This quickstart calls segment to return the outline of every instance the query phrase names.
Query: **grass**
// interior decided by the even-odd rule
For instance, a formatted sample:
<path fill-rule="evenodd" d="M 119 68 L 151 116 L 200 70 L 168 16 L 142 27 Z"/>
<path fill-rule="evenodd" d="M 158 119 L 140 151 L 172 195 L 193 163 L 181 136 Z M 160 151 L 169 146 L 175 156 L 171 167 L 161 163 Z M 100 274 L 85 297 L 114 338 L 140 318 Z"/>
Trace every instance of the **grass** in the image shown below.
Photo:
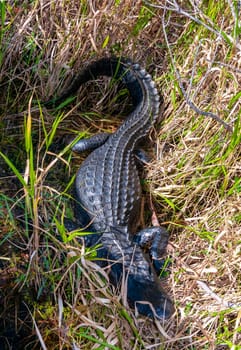
<path fill-rule="evenodd" d="M 241 63 L 239 55 L 241 26 L 238 2 L 222 1 L 217 5 L 215 1 L 184 2 L 136 2 L 135 7 L 129 0 L 102 2 L 72 1 L 62 0 L 57 2 L 34 0 L 30 2 L 1 1 L 0 56 L 0 123 L 1 127 L 0 144 L 0 225 L 0 329 L 5 331 L 5 345 L 19 330 L 21 337 L 15 339 L 15 348 L 52 349 L 193 349 L 239 350 L 241 341 L 241 276 L 240 271 L 241 255 L 241 200 L 241 135 L 240 130 L 241 96 L 240 87 Z M 137 315 L 125 305 L 118 292 L 109 285 L 107 274 L 95 265 L 95 247 L 84 250 L 77 240 L 84 233 L 78 230 L 69 234 L 64 227 L 64 217 L 73 217 L 71 190 L 77 168 L 86 155 L 75 156 L 64 141 L 66 135 L 84 137 L 100 131 L 112 132 L 121 124 L 121 116 L 129 111 L 124 90 L 116 97 L 116 90 L 104 79 L 81 90 L 76 101 L 62 106 L 51 112 L 41 107 L 40 102 L 62 91 L 69 83 L 73 74 L 90 61 L 107 54 L 127 56 L 141 63 L 152 75 L 165 99 L 165 109 L 162 123 L 152 135 L 156 151 L 144 182 L 147 207 L 145 225 L 150 225 L 150 206 L 153 202 L 158 219 L 170 232 L 168 277 L 163 278 L 162 282 L 175 302 L 176 312 L 172 319 L 163 323 L 146 319 Z"/>

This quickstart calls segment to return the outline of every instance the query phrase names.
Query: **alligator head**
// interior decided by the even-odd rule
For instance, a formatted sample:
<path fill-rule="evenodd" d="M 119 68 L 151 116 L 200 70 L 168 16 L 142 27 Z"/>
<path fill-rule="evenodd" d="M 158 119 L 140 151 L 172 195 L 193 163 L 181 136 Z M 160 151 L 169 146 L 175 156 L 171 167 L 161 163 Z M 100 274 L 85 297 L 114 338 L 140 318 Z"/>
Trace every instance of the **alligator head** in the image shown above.
<path fill-rule="evenodd" d="M 161 281 L 155 271 L 145 259 L 142 254 L 142 260 L 135 264 L 135 254 L 134 259 L 126 264 L 121 262 L 121 258 L 117 263 L 117 254 L 112 255 L 113 249 L 111 253 L 106 251 L 104 247 L 101 248 L 102 254 L 101 253 L 102 258 L 108 256 L 106 262 L 109 261 L 110 270 L 109 277 L 112 284 L 120 289 L 121 284 L 126 288 L 128 304 L 132 308 L 136 308 L 140 314 L 153 318 L 162 319 L 169 319 L 174 312 L 174 307 L 172 302 L 165 291 L 161 288 Z M 138 254 L 139 250 L 137 247 L 136 251 Z M 102 267 L 103 265 L 103 259 L 102 261 Z M 127 257 L 127 255 L 123 258 Z"/>
<path fill-rule="evenodd" d="M 160 285 L 160 281 L 156 280 L 150 281 L 149 279 L 145 280 L 145 279 L 140 280 L 140 276 L 129 275 L 127 283 L 127 295 L 128 301 L 130 306 L 137 309 L 139 313 L 152 318 L 165 319 L 169 319 L 174 312 L 174 307 L 172 302 L 167 295 Z"/>

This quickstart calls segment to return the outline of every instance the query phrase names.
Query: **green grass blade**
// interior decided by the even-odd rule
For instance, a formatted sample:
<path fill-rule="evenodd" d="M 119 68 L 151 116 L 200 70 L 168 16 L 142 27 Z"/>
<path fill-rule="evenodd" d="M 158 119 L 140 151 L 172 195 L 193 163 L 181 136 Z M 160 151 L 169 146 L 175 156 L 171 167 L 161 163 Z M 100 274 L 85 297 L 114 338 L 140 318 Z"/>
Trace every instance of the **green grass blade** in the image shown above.
<path fill-rule="evenodd" d="M 28 186 L 23 177 L 12 162 L 11 163 L 10 159 L 6 156 L 0 151 L 0 155 L 11 169 L 20 182 L 27 191 L 29 189 Z"/>

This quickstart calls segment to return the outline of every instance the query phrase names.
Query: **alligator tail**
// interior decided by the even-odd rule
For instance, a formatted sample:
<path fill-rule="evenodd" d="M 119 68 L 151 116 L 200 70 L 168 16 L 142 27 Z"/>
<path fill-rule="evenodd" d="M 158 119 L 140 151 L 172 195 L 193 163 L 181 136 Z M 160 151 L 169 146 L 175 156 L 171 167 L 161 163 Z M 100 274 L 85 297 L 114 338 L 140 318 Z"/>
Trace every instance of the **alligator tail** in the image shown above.
<path fill-rule="evenodd" d="M 140 68 L 139 64 L 134 63 L 130 60 L 125 58 L 120 58 L 111 57 L 107 58 L 103 58 L 93 62 L 80 72 L 72 81 L 69 86 L 60 96 L 51 98 L 51 99 L 44 103 L 45 107 L 49 108 L 57 106 L 63 102 L 69 97 L 75 95 L 82 84 L 95 79 L 100 76 L 107 76 L 112 77 L 117 80 L 121 80 L 126 86 L 131 96 L 134 107 L 138 105 L 142 101 L 143 97 L 143 88 L 140 83 L 140 79 L 145 79 L 149 76 L 144 69 Z M 151 85 L 147 88 L 153 89 L 153 95 L 156 95 L 155 86 Z"/>

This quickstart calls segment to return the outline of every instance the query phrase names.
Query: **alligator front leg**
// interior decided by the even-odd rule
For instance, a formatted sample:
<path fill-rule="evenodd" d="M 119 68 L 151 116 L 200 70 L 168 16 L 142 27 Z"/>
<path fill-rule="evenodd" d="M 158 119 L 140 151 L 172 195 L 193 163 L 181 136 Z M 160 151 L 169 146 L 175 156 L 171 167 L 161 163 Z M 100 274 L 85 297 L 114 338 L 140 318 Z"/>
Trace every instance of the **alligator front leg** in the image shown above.
<path fill-rule="evenodd" d="M 165 264 L 165 259 L 161 259 L 161 258 L 165 251 L 168 241 L 169 235 L 166 229 L 162 227 L 158 226 L 153 227 L 145 228 L 134 235 L 133 242 L 137 244 L 141 248 L 144 250 L 148 250 L 151 259 L 154 267 L 157 273 L 160 274 Z"/>

